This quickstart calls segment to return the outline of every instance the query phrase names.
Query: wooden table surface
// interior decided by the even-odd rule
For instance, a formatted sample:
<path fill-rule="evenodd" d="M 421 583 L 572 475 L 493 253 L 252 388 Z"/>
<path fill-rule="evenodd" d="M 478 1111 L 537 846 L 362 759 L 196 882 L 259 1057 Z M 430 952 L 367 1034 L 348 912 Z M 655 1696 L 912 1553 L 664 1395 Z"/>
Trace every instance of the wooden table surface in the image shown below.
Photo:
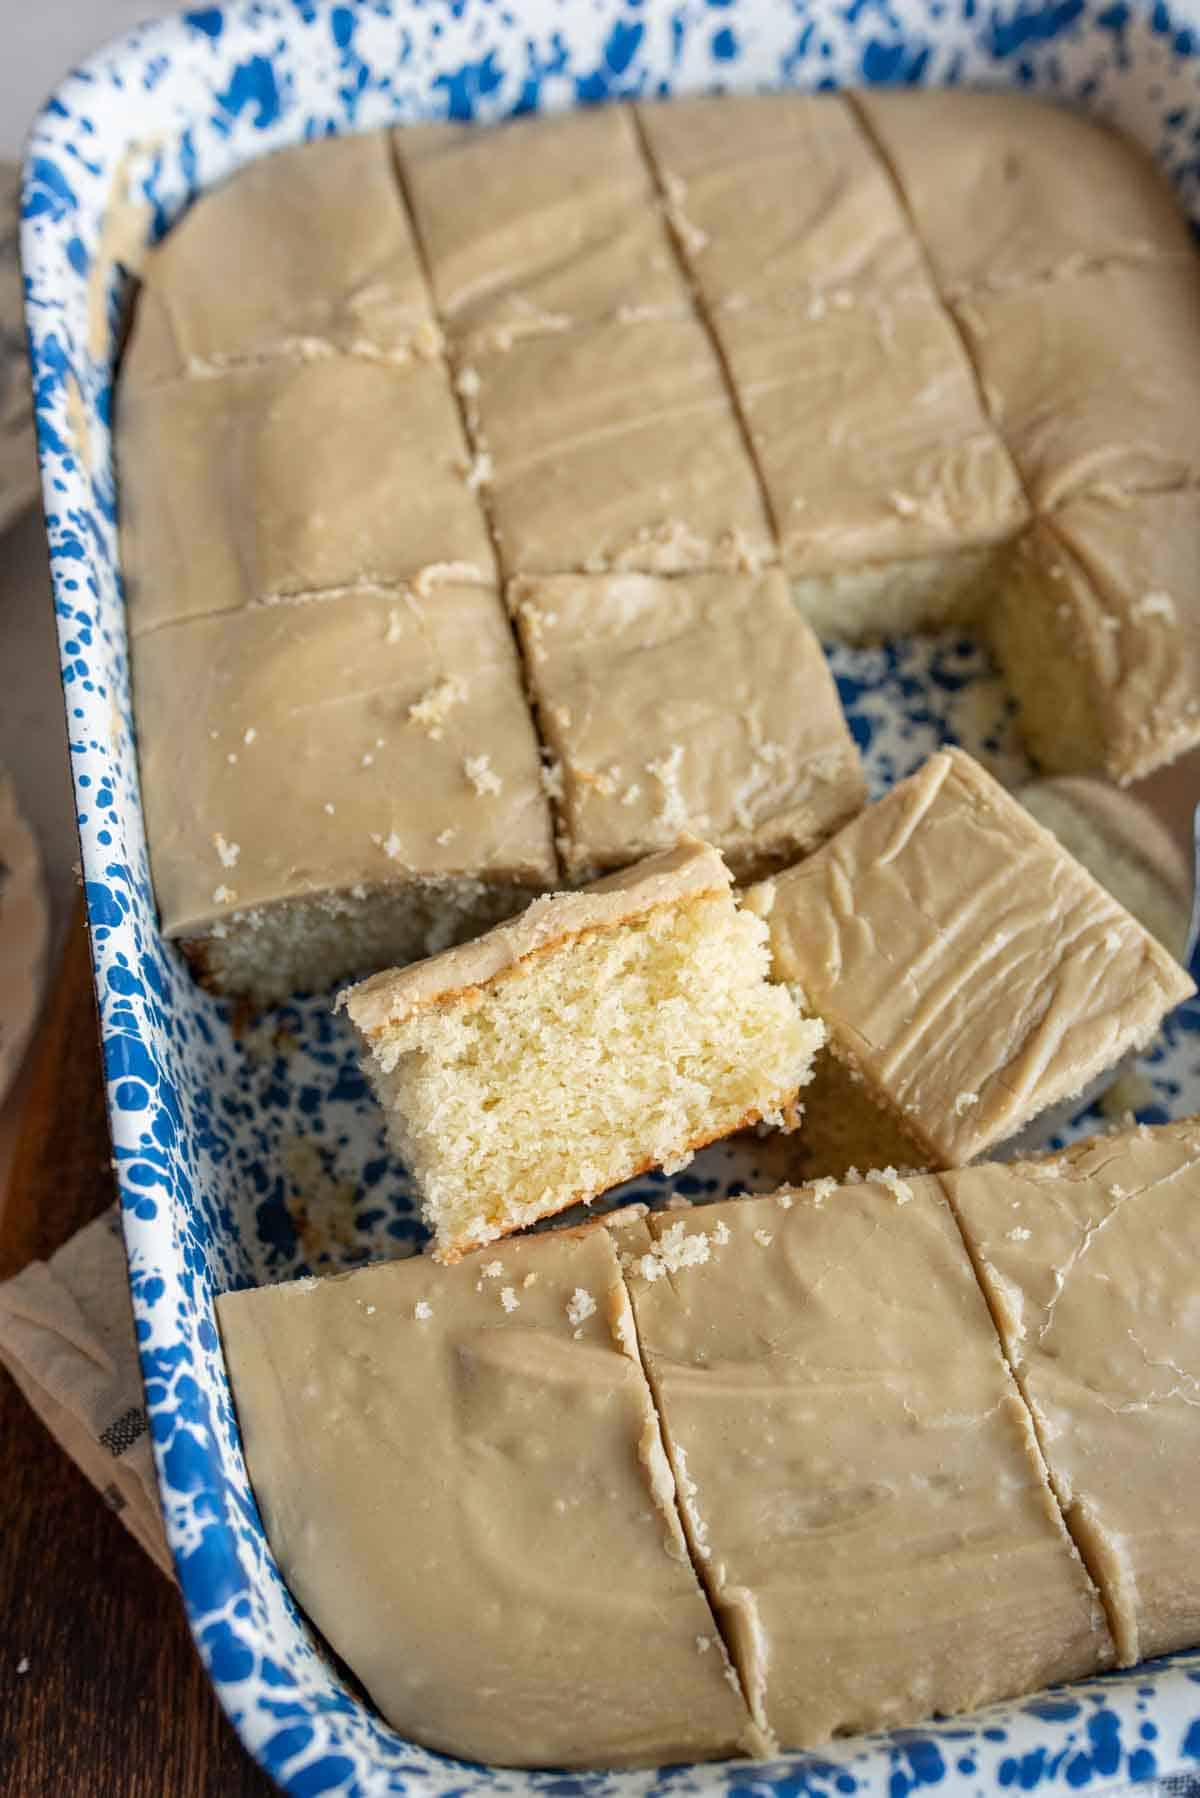
<path fill-rule="evenodd" d="M 0 1798 L 261 1798 L 277 1790 L 242 1749 L 216 1701 L 194 1650 L 176 1589 L 150 1562 L 37 1419 L 5 1371 L 0 1373 Z M 113 1195 L 85 930 L 79 917 L 70 930 L 61 974 L 50 1000 L 34 1054 L 23 1121 L 6 1196 L 0 1200 L 0 1279 L 51 1253 L 110 1202 Z"/>

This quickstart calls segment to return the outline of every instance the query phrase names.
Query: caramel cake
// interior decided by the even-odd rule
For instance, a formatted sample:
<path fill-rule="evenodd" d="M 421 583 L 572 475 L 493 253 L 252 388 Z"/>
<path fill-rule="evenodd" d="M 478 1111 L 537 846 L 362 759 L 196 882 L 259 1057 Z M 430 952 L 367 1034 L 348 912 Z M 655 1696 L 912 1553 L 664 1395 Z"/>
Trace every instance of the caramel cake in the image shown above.
<path fill-rule="evenodd" d="M 879 1159 L 879 1113 L 886 1114 L 894 1164 L 942 1168 L 962 1165 L 1012 1136 L 1046 1107 L 1071 1098 L 1128 1052 L 1148 1044 L 1167 1012 L 1194 992 L 1193 983 L 1162 946 L 1011 796 L 966 754 L 941 751 L 805 861 L 753 889 L 747 900 L 770 924 L 773 978 L 792 985 L 805 1008 L 823 1019 L 829 1034 L 822 1104 L 812 1100 L 812 1127 L 799 1138 L 802 1155 L 836 1150 L 859 1168 Z M 821 1144 L 825 1114 L 832 1115 L 837 1140 Z M 907 1138 L 908 1154 L 893 1152 Z"/>
<path fill-rule="evenodd" d="M 990 637 L 1043 769 L 1135 779 L 1200 741 L 1200 631 L 1195 594 L 1200 535 L 1200 265 L 1168 188 L 1138 149 L 1096 122 L 1022 94 L 871 91 L 688 99 L 524 117 L 491 129 L 442 122 L 307 144 L 262 159 L 198 200 L 148 257 L 119 382 L 116 428 L 135 705 L 162 925 L 217 988 L 264 999 L 411 958 L 435 939 L 414 923 L 413 900 L 444 874 L 479 894 L 444 911 L 446 939 L 465 937 L 538 891 L 632 862 L 685 826 L 710 836 L 745 876 L 814 849 L 862 799 L 861 776 L 810 628 L 852 642 L 954 623 Z M 364 870 L 359 813 L 340 771 L 322 800 L 322 844 L 298 850 L 283 807 L 259 808 L 255 896 L 180 911 L 172 899 L 211 839 L 205 758 L 179 765 L 174 810 L 197 830 L 166 829 L 156 784 L 164 668 L 188 669 L 203 629 L 226 662 L 263 608 L 366 610 L 377 603 L 434 608 L 467 586 L 511 604 L 519 627 L 524 743 L 539 729 L 546 789 L 528 808 L 529 831 L 562 850 L 489 855 L 447 814 L 455 856 L 398 855 Z M 657 661 L 652 719 L 680 720 L 628 770 L 580 699 L 594 680 L 627 706 L 628 648 L 641 642 Z M 382 728 L 393 791 L 421 791 L 426 743 L 403 728 Z M 697 663 L 724 634 L 747 636 L 730 692 Z M 281 737 L 279 752 L 315 762 L 324 743 L 314 712 Z M 487 732 L 462 749 L 485 783 L 504 748 Z M 641 579 L 642 621 L 605 634 Z M 204 727 L 224 740 L 234 727 L 214 688 Z M 365 840 L 401 838 L 377 808 Z M 754 660 L 772 634 L 778 652 L 767 680 Z M 682 653 L 665 650 L 674 611 Z M 761 681 L 761 729 L 747 687 Z"/>
<path fill-rule="evenodd" d="M 768 978 L 767 930 L 759 918 L 735 905 L 727 869 L 711 847 L 689 842 L 588 888 L 535 901 L 516 921 L 422 963 L 374 976 L 338 997 L 364 1043 L 366 1070 L 387 1114 L 390 1137 L 411 1175 L 439 1255 L 445 1260 L 591 1198 L 652 1167 L 676 1171 L 703 1145 L 753 1122 L 788 1123 L 825 1031 Z"/>

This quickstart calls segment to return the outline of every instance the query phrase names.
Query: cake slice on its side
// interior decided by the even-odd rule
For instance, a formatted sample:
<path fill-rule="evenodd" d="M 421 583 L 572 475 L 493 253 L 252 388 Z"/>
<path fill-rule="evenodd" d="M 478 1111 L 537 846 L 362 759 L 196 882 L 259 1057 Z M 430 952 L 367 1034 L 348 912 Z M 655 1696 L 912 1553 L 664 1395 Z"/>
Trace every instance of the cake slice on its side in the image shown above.
<path fill-rule="evenodd" d="M 728 871 L 714 849 L 690 839 L 584 891 L 539 899 L 516 921 L 408 969 L 381 973 L 338 997 L 367 1046 L 367 1069 L 387 1113 L 392 1138 L 415 1182 L 444 1261 L 596 1195 L 654 1167 L 677 1168 L 700 1146 L 759 1120 L 786 1121 L 825 1033 L 820 1023 L 802 1016 L 789 994 L 768 982 L 767 927 L 734 903 Z"/>
<path fill-rule="evenodd" d="M 1165 1013 L 1195 991 L 1184 969 L 995 781 L 961 750 L 941 751 L 800 865 L 752 890 L 747 903 L 769 919 L 774 972 L 828 1025 L 830 1052 L 862 1078 L 862 1094 L 893 1114 L 913 1143 L 912 1164 L 938 1168 L 960 1166 L 1014 1135 L 1049 1106 L 1067 1099 L 1154 1035 Z"/>

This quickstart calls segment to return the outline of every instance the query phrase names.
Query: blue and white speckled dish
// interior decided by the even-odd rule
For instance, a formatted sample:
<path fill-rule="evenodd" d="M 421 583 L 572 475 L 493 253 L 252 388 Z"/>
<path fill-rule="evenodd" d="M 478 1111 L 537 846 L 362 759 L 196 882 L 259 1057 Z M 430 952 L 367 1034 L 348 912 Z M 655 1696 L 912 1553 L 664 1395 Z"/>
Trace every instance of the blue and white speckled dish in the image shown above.
<path fill-rule="evenodd" d="M 453 1762 L 400 1740 L 344 1685 L 315 1648 L 276 1573 L 247 1484 L 212 1316 L 215 1291 L 405 1251 L 419 1235 L 401 1173 L 389 1159 L 346 1033 L 323 999 L 286 1006 L 235 1042 L 226 1009 L 198 991 L 155 927 L 131 734 L 109 427 L 118 302 L 141 243 L 162 233 L 192 197 L 248 159 L 306 136 L 449 112 L 462 117 L 668 90 L 890 81 L 1019 83 L 1084 100 L 1150 145 L 1200 218 L 1200 23 L 1124 0 L 798 0 L 565 2 L 238 0 L 136 31 L 62 83 L 32 134 L 25 176 L 23 245 L 42 470 L 112 1125 L 147 1395 L 169 1537 L 199 1650 L 245 1743 L 288 1792 L 633 1796 L 664 1792 L 905 1795 L 918 1785 L 979 1792 L 1096 1786 L 1200 1765 L 1200 1652 L 962 1720 L 766 1764 L 577 1776 L 500 1772 Z M 944 640 L 833 654 L 842 692 L 878 792 L 948 737 L 964 742 L 1010 783 L 1025 772 L 1002 689 L 973 645 Z M 1148 1118 L 1200 1109 L 1200 1007 L 1176 1016 L 1146 1066 L 1156 1093 Z M 713 1150 L 676 1183 L 695 1194 L 723 1192 L 747 1168 L 727 1151 Z"/>

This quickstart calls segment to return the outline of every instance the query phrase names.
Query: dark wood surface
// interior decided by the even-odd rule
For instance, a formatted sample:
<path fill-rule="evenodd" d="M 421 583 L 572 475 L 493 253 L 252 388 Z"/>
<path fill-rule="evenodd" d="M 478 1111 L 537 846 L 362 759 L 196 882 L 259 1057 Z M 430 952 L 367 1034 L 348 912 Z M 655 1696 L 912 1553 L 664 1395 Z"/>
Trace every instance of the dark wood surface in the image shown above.
<path fill-rule="evenodd" d="M 30 1410 L 5 1371 L 0 1368 L 0 1796 L 6 1798 L 263 1798 L 277 1790 L 246 1755 L 220 1710 L 193 1647 L 176 1589 L 149 1561 Z M 63 963 L 34 1051 L 22 1124 L 7 1194 L 0 1198 L 0 1279 L 51 1253 L 112 1200 L 112 1185 L 85 932 L 80 914 L 71 926 Z"/>

